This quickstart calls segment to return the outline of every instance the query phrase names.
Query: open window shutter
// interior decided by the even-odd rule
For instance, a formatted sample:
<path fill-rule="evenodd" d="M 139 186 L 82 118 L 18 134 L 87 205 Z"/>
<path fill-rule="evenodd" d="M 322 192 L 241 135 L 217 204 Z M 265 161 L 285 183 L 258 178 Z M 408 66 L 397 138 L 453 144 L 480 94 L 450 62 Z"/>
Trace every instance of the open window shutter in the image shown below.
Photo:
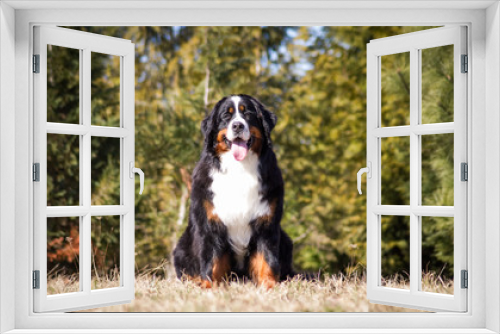
<path fill-rule="evenodd" d="M 33 86 L 34 94 L 34 233 L 34 267 L 33 276 L 34 312 L 71 311 L 130 302 L 134 297 L 134 122 L 134 45 L 131 41 L 56 27 L 40 26 L 34 28 Z M 113 79 L 107 71 L 103 80 L 114 80 L 119 87 L 115 92 L 116 104 L 108 108 L 116 113 L 115 122 L 94 124 L 94 113 L 92 64 L 95 56 L 110 60 L 109 66 L 116 67 Z M 99 142 L 105 140 L 114 141 L 115 160 L 105 170 L 115 176 L 120 188 L 116 190 L 116 202 L 109 205 L 98 205 L 92 193 L 93 173 L 102 173 L 103 166 L 94 166 L 94 141 Z M 48 145 L 53 145 L 53 137 L 59 143 L 64 142 L 78 151 L 75 170 L 71 171 L 77 180 L 75 185 L 62 178 L 68 171 L 61 170 L 59 175 L 49 175 L 53 191 L 75 192 L 78 199 L 75 203 L 65 204 L 49 202 L 52 194 L 47 195 L 48 181 L 47 169 L 54 170 L 54 159 L 48 161 Z M 58 99 L 65 100 L 76 100 L 77 120 L 71 123 L 61 115 L 59 120 L 48 119 L 48 106 L 53 114 Z M 65 285 L 67 279 L 75 281 L 70 290 L 58 287 L 48 287 L 48 268 L 54 258 L 59 261 L 71 261 L 74 265 L 71 276 L 57 273 L 60 268 L 50 268 L 55 281 Z M 75 96 L 48 94 L 48 84 L 52 85 L 56 75 L 69 77 L 60 81 L 63 85 L 76 80 Z M 76 70 L 55 65 L 50 61 L 63 49 L 75 55 Z M 50 155 L 59 154 L 64 157 L 66 153 L 59 147 L 50 146 Z M 106 265 L 107 257 L 113 257 L 110 270 L 100 270 L 97 265 Z M 112 243 L 118 245 L 112 255 L 107 247 Z M 100 230 L 107 231 L 106 238 L 99 239 Z M 112 148 L 100 145 L 100 150 L 110 150 Z M 72 222 L 70 232 L 68 222 Z M 54 190 L 55 182 L 58 188 Z"/>
<path fill-rule="evenodd" d="M 466 311 L 467 289 L 463 288 L 462 273 L 467 270 L 466 252 L 467 248 L 467 182 L 461 178 L 461 164 L 467 162 L 466 127 L 467 89 L 466 37 L 466 27 L 455 26 L 433 29 L 370 41 L 367 47 L 367 160 L 371 174 L 367 180 L 367 292 L 370 302 L 425 310 Z M 425 285 L 426 264 L 423 259 L 424 238 L 423 229 L 424 224 L 433 224 L 441 219 L 447 219 L 453 223 L 449 238 L 454 246 L 449 255 L 453 258 L 451 265 L 454 284 L 453 288 L 445 293 L 430 292 Z M 453 189 L 449 191 L 453 196 L 452 205 L 431 205 L 432 201 L 422 189 L 422 183 L 428 172 L 423 166 L 422 149 L 428 142 L 429 134 L 438 139 L 437 150 L 441 139 L 451 138 L 453 152 L 450 167 Z M 428 64 L 433 62 L 422 58 L 432 53 L 432 48 L 446 47 L 450 59 L 447 77 L 450 81 L 452 95 L 451 114 L 445 121 L 433 120 L 422 114 L 423 106 L 431 96 L 422 96 L 436 91 L 440 88 L 432 88 L 433 83 L 425 82 L 427 91 L 422 93 L 423 81 L 430 79 L 423 76 L 423 62 L 427 63 L 424 71 L 429 71 Z M 384 86 L 389 84 L 382 75 L 395 75 L 402 78 L 405 74 L 403 67 L 399 65 L 384 69 L 384 64 L 393 54 L 409 60 L 407 83 L 402 81 L 408 93 L 408 119 L 398 122 L 383 105 L 385 96 Z M 391 231 L 407 229 L 409 237 L 403 245 L 408 245 L 409 263 L 400 276 L 405 278 L 407 284 L 390 284 L 391 272 L 383 272 L 388 250 L 392 246 L 387 244 L 384 222 L 388 219 L 401 224 Z M 405 163 L 409 166 L 408 185 L 400 192 L 407 192 L 408 200 L 404 203 L 392 203 L 384 197 L 384 190 L 402 185 L 389 178 L 382 178 L 383 173 L 391 173 L 391 156 L 395 156 L 396 149 L 399 155 L 407 157 Z M 445 75 L 444 68 L 435 68 L 436 74 Z M 406 143 L 399 146 L 389 144 L 392 140 Z M 394 245 L 403 240 L 390 239 Z M 442 187 L 445 192 L 450 185 Z M 394 255 L 399 260 L 403 255 Z M 440 61 L 435 63 L 442 67 Z"/>

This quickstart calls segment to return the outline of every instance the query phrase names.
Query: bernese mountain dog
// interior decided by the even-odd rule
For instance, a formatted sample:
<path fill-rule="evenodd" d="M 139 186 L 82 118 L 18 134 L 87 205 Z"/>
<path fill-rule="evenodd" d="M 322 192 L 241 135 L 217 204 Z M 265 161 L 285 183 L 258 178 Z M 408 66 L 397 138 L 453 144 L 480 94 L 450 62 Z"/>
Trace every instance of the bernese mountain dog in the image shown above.
<path fill-rule="evenodd" d="M 188 225 L 173 252 L 174 263 L 177 277 L 181 279 L 186 278 L 200 281 L 201 285 L 208 288 L 232 274 L 252 279 L 257 285 L 272 288 L 278 282 L 294 275 L 292 267 L 292 241 L 280 226 L 283 210 L 284 185 L 281 172 L 278 166 L 276 156 L 272 149 L 271 132 L 277 121 L 277 117 L 260 102 L 251 96 L 241 94 L 225 97 L 217 103 L 211 112 L 201 123 L 201 130 L 205 138 L 201 157 L 193 172 L 192 179 L 192 187 Z"/>

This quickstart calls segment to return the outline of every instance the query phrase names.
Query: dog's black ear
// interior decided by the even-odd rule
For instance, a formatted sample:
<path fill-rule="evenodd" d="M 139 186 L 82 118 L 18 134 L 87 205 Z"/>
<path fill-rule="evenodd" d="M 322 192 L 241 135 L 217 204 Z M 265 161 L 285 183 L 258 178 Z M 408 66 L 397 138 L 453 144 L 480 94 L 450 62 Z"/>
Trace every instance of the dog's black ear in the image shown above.
<path fill-rule="evenodd" d="M 252 97 L 251 99 L 252 103 L 256 109 L 258 117 L 262 122 L 262 123 L 269 146 L 272 144 L 270 134 L 277 122 L 277 116 L 272 112 L 267 109 L 261 102 L 256 99 Z"/>
<path fill-rule="evenodd" d="M 219 110 L 221 106 L 226 100 L 227 98 L 225 97 L 218 102 L 214 107 L 210 113 L 201 123 L 201 131 L 205 139 L 205 144 L 209 147 L 213 147 L 216 134 L 215 135 L 213 130 L 217 128 Z"/>

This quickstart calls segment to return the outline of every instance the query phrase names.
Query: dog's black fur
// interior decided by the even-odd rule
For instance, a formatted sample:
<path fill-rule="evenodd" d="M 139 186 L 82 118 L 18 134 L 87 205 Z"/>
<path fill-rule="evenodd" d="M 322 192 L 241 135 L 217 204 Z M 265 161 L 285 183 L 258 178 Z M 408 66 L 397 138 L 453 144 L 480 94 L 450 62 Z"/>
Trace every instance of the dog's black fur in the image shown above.
<path fill-rule="evenodd" d="M 228 151 L 231 144 L 224 135 L 228 125 L 235 113 L 229 112 L 232 105 L 231 96 L 225 97 L 217 103 L 211 112 L 201 123 L 201 129 L 205 139 L 202 153 L 192 175 L 192 187 L 188 226 L 178 242 L 173 254 L 177 278 L 187 277 L 200 280 L 207 288 L 232 272 L 240 276 L 250 277 L 255 283 L 271 287 L 278 281 L 294 275 L 292 267 L 292 253 L 293 245 L 291 239 L 282 229 L 280 225 L 283 209 L 284 186 L 282 177 L 272 145 L 270 134 L 277 121 L 277 117 L 255 98 L 244 94 L 238 95 L 245 111 L 244 118 L 253 130 L 249 145 L 250 149 L 259 156 L 259 168 L 262 201 L 267 201 L 271 210 L 271 214 L 249 221 L 252 232 L 243 269 L 237 267 L 233 251 L 228 240 L 227 228 L 219 218 L 211 213 L 213 194 L 211 190 L 212 179 L 210 175 L 211 170 L 220 168 L 220 154 Z"/>

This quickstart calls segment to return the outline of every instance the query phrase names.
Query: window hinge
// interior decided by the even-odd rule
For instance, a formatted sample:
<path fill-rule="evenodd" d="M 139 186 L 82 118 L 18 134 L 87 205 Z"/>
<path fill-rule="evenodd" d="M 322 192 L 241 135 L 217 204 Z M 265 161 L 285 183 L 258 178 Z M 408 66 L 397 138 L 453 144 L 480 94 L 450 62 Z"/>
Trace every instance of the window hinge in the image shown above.
<path fill-rule="evenodd" d="M 462 55 L 461 56 L 461 73 L 468 73 L 468 56 L 464 54 Z"/>
<path fill-rule="evenodd" d="M 33 181 L 35 182 L 39 182 L 40 180 L 40 163 L 34 163 L 33 166 Z"/>
<path fill-rule="evenodd" d="M 34 270 L 33 273 L 33 281 L 32 288 L 35 289 L 40 289 L 40 271 L 38 270 Z"/>
<path fill-rule="evenodd" d="M 466 163 L 461 163 L 461 181 L 468 181 L 468 164 Z"/>
<path fill-rule="evenodd" d="M 463 289 L 467 289 L 468 287 L 468 271 L 466 270 L 461 270 L 461 288 Z"/>
<path fill-rule="evenodd" d="M 40 73 L 40 55 L 36 54 L 34 54 L 33 57 L 33 73 Z"/>

